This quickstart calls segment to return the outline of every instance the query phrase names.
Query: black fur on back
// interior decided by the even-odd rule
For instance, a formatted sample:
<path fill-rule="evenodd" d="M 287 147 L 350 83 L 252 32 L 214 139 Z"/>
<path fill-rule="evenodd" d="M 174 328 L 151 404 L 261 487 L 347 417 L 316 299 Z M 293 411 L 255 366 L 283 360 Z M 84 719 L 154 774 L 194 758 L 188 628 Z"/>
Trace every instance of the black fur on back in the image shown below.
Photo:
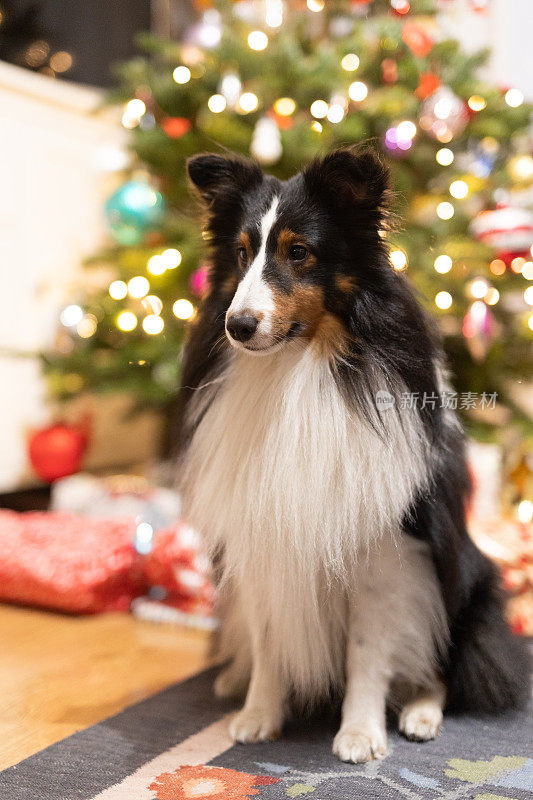
<path fill-rule="evenodd" d="M 210 291 L 193 326 L 186 350 L 180 396 L 181 448 L 183 452 L 192 433 L 187 423 L 187 403 L 197 387 L 221 373 L 227 354 L 223 321 L 234 291 L 228 288 L 228 278 L 236 274 L 235 248 L 238 231 L 256 216 L 275 190 L 282 193 L 279 206 L 296 230 L 300 224 L 317 253 L 317 270 L 305 279 L 321 285 L 326 311 L 339 319 L 349 335 L 350 349 L 336 359 L 334 374 L 348 404 L 356 407 L 376 424 L 372 377 L 379 372 L 394 395 L 399 384 L 420 397 L 441 391 L 438 374 L 444 362 L 439 340 L 404 276 L 391 269 L 385 244 L 381 236 L 387 187 L 387 168 L 369 151 L 341 150 L 315 162 L 285 184 L 263 175 L 257 165 L 237 158 L 227 159 L 217 156 L 198 156 L 188 162 L 189 177 L 207 208 L 213 260 Z M 441 667 L 448 691 L 448 707 L 456 711 L 495 712 L 523 705 L 528 698 L 530 665 L 525 644 L 512 634 L 504 619 L 502 591 L 497 570 L 472 542 L 467 531 L 465 513 L 470 491 L 463 434 L 457 421 L 438 405 L 419 410 L 430 446 L 430 486 L 405 513 L 404 532 L 430 544 L 450 627 L 450 647 Z M 353 293 L 338 292 L 336 280 L 340 276 L 353 279 Z"/>

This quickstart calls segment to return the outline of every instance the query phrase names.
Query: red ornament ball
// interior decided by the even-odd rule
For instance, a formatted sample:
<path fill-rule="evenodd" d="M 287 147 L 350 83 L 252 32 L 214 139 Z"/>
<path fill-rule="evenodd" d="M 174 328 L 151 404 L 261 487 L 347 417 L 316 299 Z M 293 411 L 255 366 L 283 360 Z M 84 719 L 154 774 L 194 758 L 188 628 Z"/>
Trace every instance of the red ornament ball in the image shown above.
<path fill-rule="evenodd" d="M 426 57 L 434 47 L 434 39 L 430 32 L 424 27 L 418 23 L 409 21 L 403 26 L 402 39 L 414 55 L 421 57 Z"/>
<path fill-rule="evenodd" d="M 32 433 L 28 443 L 28 452 L 31 463 L 38 476 L 43 480 L 49 483 L 61 478 L 79 471 L 88 442 L 87 432 L 81 428 L 58 423 Z"/>
<path fill-rule="evenodd" d="M 397 82 L 398 78 L 398 64 L 393 58 L 387 58 L 382 61 L 382 78 L 385 83 L 393 84 Z"/>
<path fill-rule="evenodd" d="M 419 99 L 424 100 L 436 91 L 441 86 L 438 76 L 430 72 L 424 72 L 420 74 L 419 80 L 419 84 L 415 92 L 416 95 Z"/>
<path fill-rule="evenodd" d="M 190 120 L 184 117 L 167 117 L 162 122 L 161 127 L 169 138 L 178 139 L 185 135 L 190 129 L 192 124 Z"/>

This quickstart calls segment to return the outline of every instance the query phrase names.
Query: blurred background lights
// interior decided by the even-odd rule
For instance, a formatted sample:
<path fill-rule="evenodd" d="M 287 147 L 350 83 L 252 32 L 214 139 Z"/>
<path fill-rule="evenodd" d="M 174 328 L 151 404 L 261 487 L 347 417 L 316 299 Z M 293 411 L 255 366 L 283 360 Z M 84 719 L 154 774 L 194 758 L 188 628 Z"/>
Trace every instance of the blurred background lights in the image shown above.
<path fill-rule="evenodd" d="M 344 117 L 344 106 L 339 103 L 333 102 L 329 107 L 326 115 L 328 120 L 332 123 L 340 123 Z"/>
<path fill-rule="evenodd" d="M 494 259 L 490 264 L 490 271 L 495 275 L 500 276 L 504 274 L 506 269 L 506 266 L 504 261 L 500 259 Z"/>
<path fill-rule="evenodd" d="M 437 207 L 437 214 L 440 219 L 444 220 L 448 220 L 452 218 L 454 214 L 454 208 L 452 204 L 446 201 L 440 203 Z"/>
<path fill-rule="evenodd" d="M 219 12 L 214 9 L 208 9 L 204 12 L 202 22 L 198 29 L 198 44 L 208 49 L 214 49 L 220 42 L 222 33 L 221 29 Z"/>
<path fill-rule="evenodd" d="M 283 0 L 266 0 L 265 21 L 268 26 L 274 28 L 280 27 L 283 22 Z"/>
<path fill-rule="evenodd" d="M 528 321 L 528 325 L 529 329 L 533 331 L 533 314 L 529 317 Z"/>
<path fill-rule="evenodd" d="M 484 298 L 490 288 L 487 282 L 484 278 L 475 278 L 470 285 L 470 294 L 475 298 L 479 299 Z"/>
<path fill-rule="evenodd" d="M 151 275 L 158 276 L 163 274 L 166 270 L 166 266 L 164 260 L 160 254 L 156 254 L 149 259 L 147 265 L 147 270 Z"/>
<path fill-rule="evenodd" d="M 154 531 L 152 526 L 146 522 L 140 522 L 137 526 L 135 535 L 134 546 L 138 553 L 142 555 L 147 555 L 153 550 Z"/>
<path fill-rule="evenodd" d="M 36 68 L 44 63 L 50 51 L 50 46 L 45 40 L 38 40 L 30 44 L 26 50 L 24 59 L 26 64 L 31 67 Z"/>
<path fill-rule="evenodd" d="M 175 316 L 179 319 L 185 320 L 190 318 L 194 313 L 194 307 L 190 301 L 186 299 L 178 299 L 173 306 L 173 312 Z"/>
<path fill-rule="evenodd" d="M 468 103 L 469 108 L 474 112 L 478 112 L 486 108 L 486 101 L 482 96 L 478 95 L 474 95 L 469 98 Z"/>
<path fill-rule="evenodd" d="M 242 83 L 237 73 L 228 70 L 223 76 L 219 86 L 220 93 L 225 99 L 228 106 L 233 108 L 237 103 L 242 90 Z"/>
<path fill-rule="evenodd" d="M 434 266 L 435 270 L 440 274 L 444 274 L 450 271 L 453 265 L 453 261 L 449 255 L 444 254 L 439 256 L 435 259 Z"/>
<path fill-rule="evenodd" d="M 315 117 L 320 119 L 326 117 L 328 110 L 328 104 L 323 100 L 316 100 L 311 104 L 310 109 L 311 114 Z"/>
<path fill-rule="evenodd" d="M 117 316 L 116 321 L 117 327 L 121 330 L 127 332 L 134 330 L 137 325 L 137 319 L 136 315 L 132 312 L 128 311 L 123 311 Z"/>
<path fill-rule="evenodd" d="M 78 335 L 82 338 L 89 338 L 94 335 L 97 329 L 97 318 L 92 314 L 87 314 L 78 324 L 76 328 Z"/>
<path fill-rule="evenodd" d="M 51 68 L 57 73 L 62 73 L 67 71 L 71 68 L 73 63 L 73 59 L 71 54 L 65 51 L 58 51 L 50 57 L 49 63 Z"/>
<path fill-rule="evenodd" d="M 208 107 L 211 112 L 216 113 L 220 113 L 224 111 L 226 107 L 226 100 L 224 96 L 220 94 L 214 94 L 209 98 L 208 103 Z"/>
<path fill-rule="evenodd" d="M 254 93 L 250 92 L 244 92 L 239 99 L 239 106 L 245 113 L 249 113 L 257 109 L 259 102 L 257 97 Z"/>
<path fill-rule="evenodd" d="M 83 310 L 79 305 L 74 304 L 70 304 L 64 308 L 60 315 L 60 320 L 63 325 L 67 327 L 75 326 L 82 320 L 84 315 Z"/>
<path fill-rule="evenodd" d="M 321 133 L 323 131 L 323 127 L 321 123 L 316 120 L 312 122 L 310 127 L 313 131 L 317 133 Z"/>
<path fill-rule="evenodd" d="M 316 13 L 321 12 L 324 8 L 325 4 L 325 0 L 307 0 L 307 6 L 309 10 Z"/>
<path fill-rule="evenodd" d="M 135 276 L 129 280 L 128 285 L 128 292 L 131 297 L 139 299 L 145 296 L 148 292 L 150 287 L 149 282 L 144 276 Z"/>
<path fill-rule="evenodd" d="M 514 179 L 518 181 L 529 182 L 533 179 L 533 158 L 529 155 L 524 154 L 513 158 L 509 163 L 508 166 L 509 171 Z"/>
<path fill-rule="evenodd" d="M 414 122 L 408 120 L 399 123 L 396 128 L 399 141 L 400 140 L 412 140 L 415 136 L 417 132 L 417 128 Z"/>
<path fill-rule="evenodd" d="M 155 335 L 161 333 L 164 327 L 164 323 L 163 319 L 159 316 L 155 314 L 149 314 L 143 319 L 142 326 L 145 332 L 151 335 Z"/>
<path fill-rule="evenodd" d="M 174 248 L 168 248 L 162 252 L 160 258 L 162 263 L 166 269 L 175 269 L 181 264 L 182 258 L 180 251 Z"/>
<path fill-rule="evenodd" d="M 398 14 L 403 15 L 407 14 L 410 10 L 410 3 L 406 0 L 391 0 L 391 6 L 394 11 Z"/>
<path fill-rule="evenodd" d="M 156 315 L 158 315 L 162 312 L 163 304 L 160 298 L 154 295 L 147 295 L 142 301 L 142 306 L 147 312 Z"/>
<path fill-rule="evenodd" d="M 386 147 L 392 152 L 400 153 L 408 150 L 412 148 L 414 138 L 417 132 L 416 125 L 411 121 L 407 120 L 399 123 L 397 126 L 392 126 L 386 131 L 384 139 Z"/>
<path fill-rule="evenodd" d="M 462 199 L 466 198 L 469 192 L 469 188 L 467 183 L 463 180 L 455 180 L 450 186 L 450 193 L 454 198 L 458 199 Z"/>
<path fill-rule="evenodd" d="M 396 270 L 400 271 L 406 268 L 407 264 L 407 258 L 404 252 L 400 250 L 395 250 L 390 253 L 390 259 L 393 266 Z"/>
<path fill-rule="evenodd" d="M 175 68 L 173 72 L 173 78 L 176 83 L 180 84 L 184 84 L 188 82 L 191 78 L 191 72 L 189 68 L 183 65 L 182 65 Z"/>
<path fill-rule="evenodd" d="M 470 308 L 470 313 L 473 321 L 479 323 L 484 322 L 486 318 L 487 314 L 487 308 L 485 303 L 480 299 L 473 302 Z"/>
<path fill-rule="evenodd" d="M 524 299 L 527 304 L 533 306 L 533 286 L 530 286 L 525 290 L 524 295 Z"/>
<path fill-rule="evenodd" d="M 439 120 L 445 121 L 449 119 L 454 109 L 454 97 L 448 92 L 439 98 L 435 104 L 433 114 Z"/>
<path fill-rule="evenodd" d="M 352 83 L 349 87 L 348 93 L 350 98 L 355 102 L 361 102 L 367 97 L 368 93 L 368 89 L 365 83 L 358 81 Z"/>
<path fill-rule="evenodd" d="M 446 291 L 440 291 L 435 298 L 435 302 L 436 306 L 440 309 L 445 310 L 451 307 L 453 301 L 450 293 Z"/>
<path fill-rule="evenodd" d="M 520 522 L 524 524 L 530 524 L 533 520 L 533 502 L 527 499 L 522 501 L 518 504 L 517 511 L 517 515 Z"/>
<path fill-rule="evenodd" d="M 487 292 L 484 299 L 486 303 L 492 306 L 498 302 L 500 298 L 500 294 L 498 290 L 494 287 L 490 287 Z"/>
<path fill-rule="evenodd" d="M 114 280 L 110 285 L 108 290 L 110 295 L 114 299 L 119 300 L 125 298 L 127 294 L 127 285 L 124 281 L 120 280 Z"/>
<path fill-rule="evenodd" d="M 293 114 L 295 110 L 296 106 L 295 102 L 292 98 L 286 97 L 282 97 L 277 100 L 274 104 L 274 109 L 277 114 L 281 116 L 289 116 Z"/>
<path fill-rule="evenodd" d="M 520 274 L 524 266 L 528 262 L 522 257 L 515 257 L 511 262 L 511 269 L 515 274 Z"/>
<path fill-rule="evenodd" d="M 261 51 L 265 49 L 268 45 L 268 38 L 267 34 L 262 31 L 256 30 L 250 33 L 248 37 L 248 44 L 251 49 L 257 51 Z"/>
<path fill-rule="evenodd" d="M 435 157 L 438 163 L 443 166 L 448 166 L 452 164 L 454 160 L 454 155 L 452 151 L 448 148 L 442 148 L 438 150 Z"/>
<path fill-rule="evenodd" d="M 524 101 L 524 96 L 521 91 L 515 88 L 511 88 L 506 92 L 505 97 L 505 101 L 509 107 L 516 108 L 522 105 Z"/>
<path fill-rule="evenodd" d="M 359 57 L 353 53 L 348 53 L 342 58 L 341 63 L 342 68 L 347 71 L 355 71 L 359 67 L 360 61 Z"/>
<path fill-rule="evenodd" d="M 533 261 L 529 261 L 524 264 L 524 265 L 522 269 L 522 276 L 527 280 L 533 280 Z"/>
<path fill-rule="evenodd" d="M 140 118 L 146 111 L 146 106 L 144 102 L 140 99 L 134 98 L 127 103 L 126 107 L 125 112 L 128 116 Z"/>

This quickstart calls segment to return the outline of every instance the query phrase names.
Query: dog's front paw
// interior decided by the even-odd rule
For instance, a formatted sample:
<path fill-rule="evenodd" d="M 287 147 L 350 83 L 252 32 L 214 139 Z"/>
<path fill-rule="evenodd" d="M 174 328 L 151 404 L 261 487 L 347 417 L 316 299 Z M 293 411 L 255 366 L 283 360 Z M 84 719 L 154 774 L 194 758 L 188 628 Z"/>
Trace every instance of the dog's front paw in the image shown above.
<path fill-rule="evenodd" d="M 264 741 L 272 741 L 278 738 L 280 734 L 283 721 L 281 713 L 276 713 L 271 710 L 256 708 L 244 708 L 234 716 L 230 724 L 229 730 L 230 734 L 234 741 L 242 743 L 250 743 Z"/>
<path fill-rule="evenodd" d="M 379 729 L 366 729 L 362 726 L 349 726 L 340 729 L 335 738 L 333 744 L 333 753 L 338 756 L 341 760 L 347 762 L 360 763 L 383 758 L 386 754 L 386 732 Z"/>
<path fill-rule="evenodd" d="M 440 706 L 433 702 L 429 701 L 416 701 L 404 707 L 399 718 L 399 729 L 408 739 L 421 742 L 431 740 L 436 738 L 439 732 L 443 716 Z"/>

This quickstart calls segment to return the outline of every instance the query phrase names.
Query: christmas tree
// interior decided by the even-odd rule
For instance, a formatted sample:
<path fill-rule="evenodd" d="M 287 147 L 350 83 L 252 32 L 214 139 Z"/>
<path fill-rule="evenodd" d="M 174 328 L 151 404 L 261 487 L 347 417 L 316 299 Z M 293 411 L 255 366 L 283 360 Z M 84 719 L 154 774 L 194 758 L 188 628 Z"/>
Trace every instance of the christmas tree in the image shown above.
<path fill-rule="evenodd" d="M 530 424 L 513 399 L 513 380 L 532 374 L 533 300 L 533 217 L 527 206 L 532 202 L 533 170 L 529 136 L 530 110 L 517 88 L 487 86 L 477 75 L 488 54 L 469 55 L 442 34 L 437 11 L 454 0 L 356 0 L 345 2 L 270 0 L 243 0 L 206 8 L 181 43 L 144 36 L 140 44 L 146 54 L 118 68 L 119 86 L 111 99 L 124 104 L 122 123 L 130 132 L 135 165 L 106 205 L 112 244 L 92 259 L 86 268 L 105 266 L 110 277 L 104 289 L 84 288 L 62 312 L 58 349 L 42 357 L 53 395 L 63 400 L 81 391 L 130 390 L 139 404 L 162 408 L 170 416 L 179 381 L 179 354 L 186 329 L 209 282 L 208 256 L 186 182 L 185 160 L 199 151 L 233 151 L 251 156 L 279 178 L 287 178 L 314 157 L 336 146 L 372 142 L 391 166 L 393 189 L 392 211 L 399 224 L 388 232 L 392 268 L 406 271 L 431 313 L 438 318 L 448 354 L 460 411 L 469 417 L 469 426 L 480 434 L 495 428 L 478 409 L 473 415 L 466 395 L 498 396 L 498 423 Z"/>

